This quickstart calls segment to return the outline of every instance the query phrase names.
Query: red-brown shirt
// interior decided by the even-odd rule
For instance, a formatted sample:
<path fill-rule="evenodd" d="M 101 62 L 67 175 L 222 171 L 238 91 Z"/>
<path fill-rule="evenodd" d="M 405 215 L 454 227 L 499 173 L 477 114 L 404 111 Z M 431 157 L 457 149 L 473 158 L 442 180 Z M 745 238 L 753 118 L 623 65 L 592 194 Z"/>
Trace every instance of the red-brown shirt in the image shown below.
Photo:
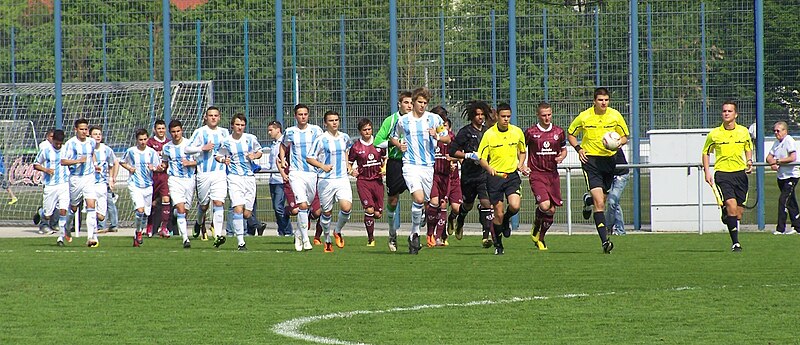
<path fill-rule="evenodd" d="M 159 157 L 159 161 L 161 160 L 161 156 L 164 145 L 166 145 L 169 141 L 170 140 L 165 137 L 164 141 L 159 141 L 155 136 L 148 138 L 146 145 L 152 148 L 158 153 Z M 166 171 L 162 172 L 153 172 L 154 175 L 158 175 L 163 174 L 166 176 Z"/>
<path fill-rule="evenodd" d="M 351 146 L 348 156 L 350 163 L 357 162 L 358 175 L 357 180 L 377 180 L 382 179 L 381 170 L 383 158 L 386 153 L 386 149 L 374 147 L 372 143 L 365 144 L 360 138 Z"/>
<path fill-rule="evenodd" d="M 557 172 L 557 166 L 555 159 L 566 145 L 566 135 L 562 128 L 552 124 L 549 129 L 542 129 L 538 123 L 532 126 L 525 131 L 525 138 L 528 149 L 528 155 L 527 163 L 531 171 L 546 172 Z"/>
<path fill-rule="evenodd" d="M 434 157 L 434 174 L 449 176 L 451 173 L 451 166 L 450 162 L 447 158 L 449 148 L 449 144 L 440 142 L 438 142 Z M 450 132 L 449 135 L 452 143 L 454 136 L 452 132 Z"/>

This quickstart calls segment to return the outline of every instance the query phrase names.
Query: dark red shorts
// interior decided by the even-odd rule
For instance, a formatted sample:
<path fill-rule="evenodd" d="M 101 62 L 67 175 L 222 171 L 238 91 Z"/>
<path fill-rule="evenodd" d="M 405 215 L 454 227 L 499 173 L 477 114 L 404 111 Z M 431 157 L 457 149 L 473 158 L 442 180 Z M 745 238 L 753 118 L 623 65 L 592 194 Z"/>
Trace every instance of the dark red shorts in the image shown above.
<path fill-rule="evenodd" d="M 295 197 L 289 183 L 284 183 L 284 191 L 286 203 L 289 209 L 293 209 L 297 207 L 295 201 Z M 315 196 L 309 208 L 313 211 L 318 210 L 322 207 L 320 205 L 319 194 L 315 194 Z"/>
<path fill-rule="evenodd" d="M 450 186 L 449 187 L 448 200 L 450 204 L 463 204 L 463 197 L 461 189 L 461 183 L 460 179 L 450 179 L 449 182 Z"/>
<path fill-rule="evenodd" d="M 364 209 L 371 207 L 376 211 L 382 213 L 384 201 L 384 185 L 380 179 L 370 180 L 362 180 L 358 179 L 356 183 L 358 194 Z"/>
<path fill-rule="evenodd" d="M 430 198 L 439 198 L 440 202 L 448 199 L 450 186 L 450 180 L 449 175 L 435 174 L 433 176 L 433 181 L 430 194 Z"/>
<path fill-rule="evenodd" d="M 561 194 L 560 183 L 560 178 L 558 172 L 547 173 L 543 172 L 537 172 L 533 171 L 529 178 L 531 189 L 537 204 L 548 199 L 557 206 L 562 206 L 563 202 Z"/>
<path fill-rule="evenodd" d="M 169 196 L 168 179 L 168 174 L 164 173 L 153 173 L 153 192 L 152 197 L 154 201 L 159 199 L 163 196 Z"/>

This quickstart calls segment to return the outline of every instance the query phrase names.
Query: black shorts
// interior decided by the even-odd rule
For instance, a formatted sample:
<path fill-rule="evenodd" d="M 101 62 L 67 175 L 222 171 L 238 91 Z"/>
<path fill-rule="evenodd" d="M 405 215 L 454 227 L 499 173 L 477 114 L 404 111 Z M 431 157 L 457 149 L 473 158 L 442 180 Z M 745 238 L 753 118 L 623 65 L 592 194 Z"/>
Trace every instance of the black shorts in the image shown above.
<path fill-rule="evenodd" d="M 603 192 L 607 194 L 611 187 L 614 180 L 614 174 L 616 167 L 615 159 L 613 156 L 609 157 L 599 156 L 587 156 L 588 162 L 582 165 L 583 172 L 589 190 L 596 188 L 602 188 Z"/>
<path fill-rule="evenodd" d="M 402 160 L 388 159 L 386 165 L 386 180 L 387 196 L 393 196 L 398 195 L 403 192 L 408 190 L 406 183 L 403 176 L 402 170 L 403 164 Z"/>
<path fill-rule="evenodd" d="M 715 185 L 719 193 L 722 197 L 723 202 L 729 199 L 735 199 L 738 205 L 744 205 L 746 201 L 748 192 L 749 182 L 746 173 L 743 171 L 731 172 L 722 172 L 716 171 L 714 175 Z"/>
<path fill-rule="evenodd" d="M 471 204 L 475 202 L 476 197 L 481 200 L 488 200 L 489 198 L 486 185 L 486 174 L 482 174 L 480 178 L 474 178 L 470 179 L 463 176 L 461 180 L 460 185 L 462 196 L 463 203 Z"/>
<path fill-rule="evenodd" d="M 517 172 L 509 173 L 507 177 L 497 176 L 487 176 L 487 181 L 486 186 L 491 204 L 494 205 L 501 201 L 506 197 L 513 194 L 521 195 L 520 187 L 521 185 L 521 178 Z"/>

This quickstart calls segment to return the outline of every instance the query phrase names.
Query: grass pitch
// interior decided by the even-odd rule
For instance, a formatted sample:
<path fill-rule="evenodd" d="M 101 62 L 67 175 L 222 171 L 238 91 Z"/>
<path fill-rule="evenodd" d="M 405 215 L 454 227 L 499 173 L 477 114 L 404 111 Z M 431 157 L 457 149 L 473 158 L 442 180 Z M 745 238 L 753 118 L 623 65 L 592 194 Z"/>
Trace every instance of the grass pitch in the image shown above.
<path fill-rule="evenodd" d="M 307 344 L 311 342 L 275 334 L 274 326 L 289 320 L 341 312 L 364 311 L 368 313 L 297 324 L 297 331 L 307 336 L 327 337 L 349 343 L 390 344 L 507 344 L 540 343 L 562 344 L 657 343 L 663 344 L 734 343 L 784 344 L 797 342 L 796 317 L 800 304 L 796 291 L 800 286 L 800 270 L 795 263 L 800 236 L 775 236 L 763 233 L 742 233 L 743 253 L 731 253 L 728 234 L 654 234 L 613 237 L 616 246 L 612 255 L 603 255 L 597 236 L 548 236 L 549 252 L 535 252 L 528 236 L 518 233 L 506 241 L 506 256 L 495 256 L 474 237 L 451 241 L 448 248 L 423 249 L 418 256 L 387 252 L 385 237 L 378 237 L 378 247 L 365 247 L 365 238 L 346 237 L 346 247 L 326 255 L 319 246 L 311 252 L 295 253 L 290 238 L 248 237 L 248 252 L 235 252 L 235 240 L 216 251 L 209 242 L 194 241 L 192 250 L 182 250 L 179 239 L 146 239 L 142 248 L 132 248 L 130 238 L 105 237 L 97 249 L 84 248 L 76 241 L 64 248 L 55 247 L 53 238 L 0 239 L 0 303 L 1 344 Z"/>

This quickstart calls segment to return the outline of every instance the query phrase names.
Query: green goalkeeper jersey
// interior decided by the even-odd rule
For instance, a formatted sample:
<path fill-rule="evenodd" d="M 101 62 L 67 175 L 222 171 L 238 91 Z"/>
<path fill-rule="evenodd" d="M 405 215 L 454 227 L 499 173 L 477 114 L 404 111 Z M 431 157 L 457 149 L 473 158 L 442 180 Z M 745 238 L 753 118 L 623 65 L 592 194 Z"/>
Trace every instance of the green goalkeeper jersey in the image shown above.
<path fill-rule="evenodd" d="M 391 137 L 395 127 L 401 115 L 397 111 L 388 117 L 383 121 L 381 126 L 378 132 L 375 137 L 374 142 L 374 146 L 379 147 L 386 143 L 388 148 L 388 159 L 402 160 L 403 154 L 400 149 L 387 142 L 389 137 Z"/>

